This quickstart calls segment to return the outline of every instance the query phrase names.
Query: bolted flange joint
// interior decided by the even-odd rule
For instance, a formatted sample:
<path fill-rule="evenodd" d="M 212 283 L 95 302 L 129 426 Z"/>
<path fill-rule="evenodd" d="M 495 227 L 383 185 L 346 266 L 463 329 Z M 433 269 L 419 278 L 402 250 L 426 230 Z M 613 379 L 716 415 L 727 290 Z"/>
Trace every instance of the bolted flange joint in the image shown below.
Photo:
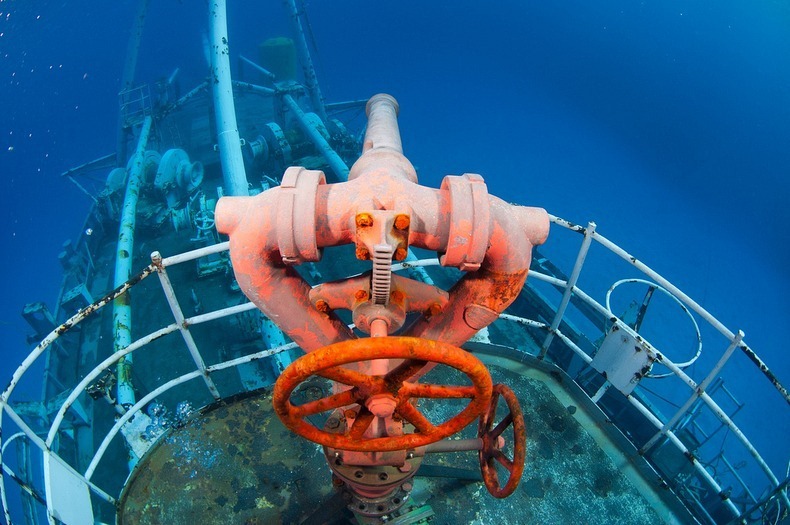
<path fill-rule="evenodd" d="M 321 257 L 321 252 L 317 246 L 316 233 L 316 197 L 318 186 L 326 184 L 326 179 L 323 171 L 309 170 L 302 167 L 289 167 L 285 172 L 280 186 L 281 190 L 277 204 L 276 221 L 276 232 L 278 244 L 278 248 L 284 263 L 293 265 L 308 261 L 318 261 Z"/>
<path fill-rule="evenodd" d="M 488 246 L 490 230 L 490 217 L 489 200 L 486 186 L 481 175 L 468 173 L 461 176 L 448 176 L 443 179 L 441 189 L 447 191 L 450 222 L 448 241 L 445 253 L 440 256 L 440 263 L 444 266 L 451 266 L 456 267 L 463 271 L 474 271 L 478 270 L 485 257 Z"/>

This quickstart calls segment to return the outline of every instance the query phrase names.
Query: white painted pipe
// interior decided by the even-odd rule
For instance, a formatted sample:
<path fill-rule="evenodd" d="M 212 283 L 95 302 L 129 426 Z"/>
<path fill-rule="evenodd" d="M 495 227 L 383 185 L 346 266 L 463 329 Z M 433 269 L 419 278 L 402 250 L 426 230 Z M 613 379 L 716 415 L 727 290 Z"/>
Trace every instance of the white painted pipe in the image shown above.
<path fill-rule="evenodd" d="M 141 129 L 136 150 L 131 162 L 123 205 L 118 237 L 114 278 L 114 287 L 119 287 L 131 279 L 137 204 L 143 173 L 145 169 L 145 152 L 153 119 L 149 116 L 145 118 Z M 113 303 L 113 327 L 115 352 L 127 347 L 132 342 L 131 327 L 131 305 L 128 293 L 116 298 Z M 122 407 L 134 404 L 135 396 L 131 379 L 132 355 L 118 362 L 117 373 L 117 401 Z"/>
<path fill-rule="evenodd" d="M 217 138 L 225 185 L 226 194 L 232 196 L 249 196 L 248 185 L 243 160 L 233 97 L 229 52 L 226 12 L 226 0 L 212 0 L 209 11 L 211 39 L 211 78 L 217 126 Z"/>

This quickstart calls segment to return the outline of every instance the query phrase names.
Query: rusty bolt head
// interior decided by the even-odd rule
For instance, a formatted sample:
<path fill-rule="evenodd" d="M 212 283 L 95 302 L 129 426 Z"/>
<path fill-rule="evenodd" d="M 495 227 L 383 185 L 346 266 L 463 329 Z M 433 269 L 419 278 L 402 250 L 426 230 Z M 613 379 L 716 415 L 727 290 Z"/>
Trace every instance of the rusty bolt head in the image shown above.
<path fill-rule="evenodd" d="M 427 313 L 431 316 L 433 316 L 437 315 L 442 312 L 442 306 L 438 303 L 432 303 L 429 308 Z"/>
<path fill-rule="evenodd" d="M 410 224 L 410 219 L 408 215 L 402 214 L 398 214 L 395 219 L 394 226 L 399 230 L 405 230 L 409 228 Z"/>
<path fill-rule="evenodd" d="M 315 307 L 316 309 L 321 312 L 326 312 L 329 310 L 329 306 L 327 302 L 322 299 L 320 299 L 316 302 Z"/>
<path fill-rule="evenodd" d="M 355 419 L 357 414 L 356 415 L 356 411 L 352 409 L 348 409 L 344 411 L 344 415 L 346 418 L 347 419 Z"/>
<path fill-rule="evenodd" d="M 326 423 L 326 427 L 330 429 L 336 429 L 340 426 L 340 422 L 338 418 L 332 417 L 328 419 Z"/>
<path fill-rule="evenodd" d="M 356 215 L 356 226 L 359 228 L 364 228 L 369 227 L 373 225 L 373 218 L 370 214 L 366 213 L 361 213 Z"/>
<path fill-rule="evenodd" d="M 406 259 L 407 255 L 408 255 L 408 251 L 406 248 L 400 247 L 396 249 L 394 256 L 395 260 L 401 261 Z"/>
<path fill-rule="evenodd" d="M 368 292 L 360 289 L 361 290 L 356 291 L 355 294 L 355 298 L 359 301 L 366 301 L 368 298 Z"/>
<path fill-rule="evenodd" d="M 362 246 L 357 246 L 356 249 L 356 258 L 360 260 L 366 260 L 370 259 L 370 254 L 366 247 Z"/>
<path fill-rule="evenodd" d="M 390 295 L 391 300 L 394 302 L 398 303 L 402 303 L 405 298 L 405 296 L 403 292 L 399 290 L 393 290 Z"/>

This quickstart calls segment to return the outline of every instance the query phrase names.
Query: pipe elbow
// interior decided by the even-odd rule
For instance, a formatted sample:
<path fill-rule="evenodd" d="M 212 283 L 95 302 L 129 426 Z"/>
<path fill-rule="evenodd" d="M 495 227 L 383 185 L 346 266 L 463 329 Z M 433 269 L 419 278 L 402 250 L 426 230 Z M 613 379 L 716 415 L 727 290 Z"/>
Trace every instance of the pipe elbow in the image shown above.
<path fill-rule="evenodd" d="M 536 207 L 514 206 L 514 214 L 519 224 L 521 230 L 526 237 L 531 246 L 535 246 L 542 245 L 548 238 L 550 226 L 550 221 L 548 213 L 545 209 Z"/>
<path fill-rule="evenodd" d="M 224 196 L 218 200 L 215 209 L 215 224 L 218 232 L 222 234 L 232 235 L 249 213 L 252 197 L 236 197 Z"/>
<path fill-rule="evenodd" d="M 491 228 L 488 248 L 484 265 L 488 268 L 497 272 L 515 272 L 528 269 L 530 264 L 532 247 L 543 243 L 547 239 L 550 224 L 547 212 L 541 208 L 517 206 L 507 203 L 496 197 L 491 198 Z"/>

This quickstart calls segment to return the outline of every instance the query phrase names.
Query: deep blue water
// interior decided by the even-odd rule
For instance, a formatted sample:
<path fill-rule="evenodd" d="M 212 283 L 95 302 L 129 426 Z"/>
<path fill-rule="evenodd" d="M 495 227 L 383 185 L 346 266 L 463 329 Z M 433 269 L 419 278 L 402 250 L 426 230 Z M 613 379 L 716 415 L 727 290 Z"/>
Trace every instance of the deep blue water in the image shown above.
<path fill-rule="evenodd" d="M 786 354 L 786 323 L 790 309 L 790 278 L 787 273 L 790 179 L 790 5 L 786 2 L 637 2 L 612 0 L 604 2 L 395 2 L 382 5 L 362 1 L 308 2 L 309 16 L 320 54 L 315 57 L 323 93 L 329 101 L 364 98 L 381 91 L 392 93 L 401 103 L 400 121 L 406 155 L 420 168 L 421 183 L 436 186 L 443 175 L 477 171 L 485 176 L 490 192 L 512 201 L 539 206 L 575 222 L 597 221 L 600 232 L 622 245 L 677 284 L 732 329 L 744 329 L 748 342 L 788 384 L 790 367 Z M 6 379 L 29 350 L 24 341 L 27 329 L 19 314 L 24 303 L 41 299 L 53 307 L 61 276 L 57 256 L 64 239 L 78 235 L 90 201 L 60 174 L 66 169 L 114 151 L 118 88 L 135 2 L 92 3 L 77 7 L 71 2 L 0 1 L 0 161 L 2 230 L 0 324 L 4 332 L 0 376 Z M 196 84 L 207 74 L 201 41 L 207 19 L 205 2 L 152 2 L 137 79 L 152 82 L 180 66 L 182 87 Z M 231 52 L 253 55 L 260 40 L 289 31 L 280 2 L 236 4 L 230 10 Z M 785 408 L 783 420 L 760 440 L 781 445 L 774 465 L 787 461 L 786 440 L 790 427 Z"/>

